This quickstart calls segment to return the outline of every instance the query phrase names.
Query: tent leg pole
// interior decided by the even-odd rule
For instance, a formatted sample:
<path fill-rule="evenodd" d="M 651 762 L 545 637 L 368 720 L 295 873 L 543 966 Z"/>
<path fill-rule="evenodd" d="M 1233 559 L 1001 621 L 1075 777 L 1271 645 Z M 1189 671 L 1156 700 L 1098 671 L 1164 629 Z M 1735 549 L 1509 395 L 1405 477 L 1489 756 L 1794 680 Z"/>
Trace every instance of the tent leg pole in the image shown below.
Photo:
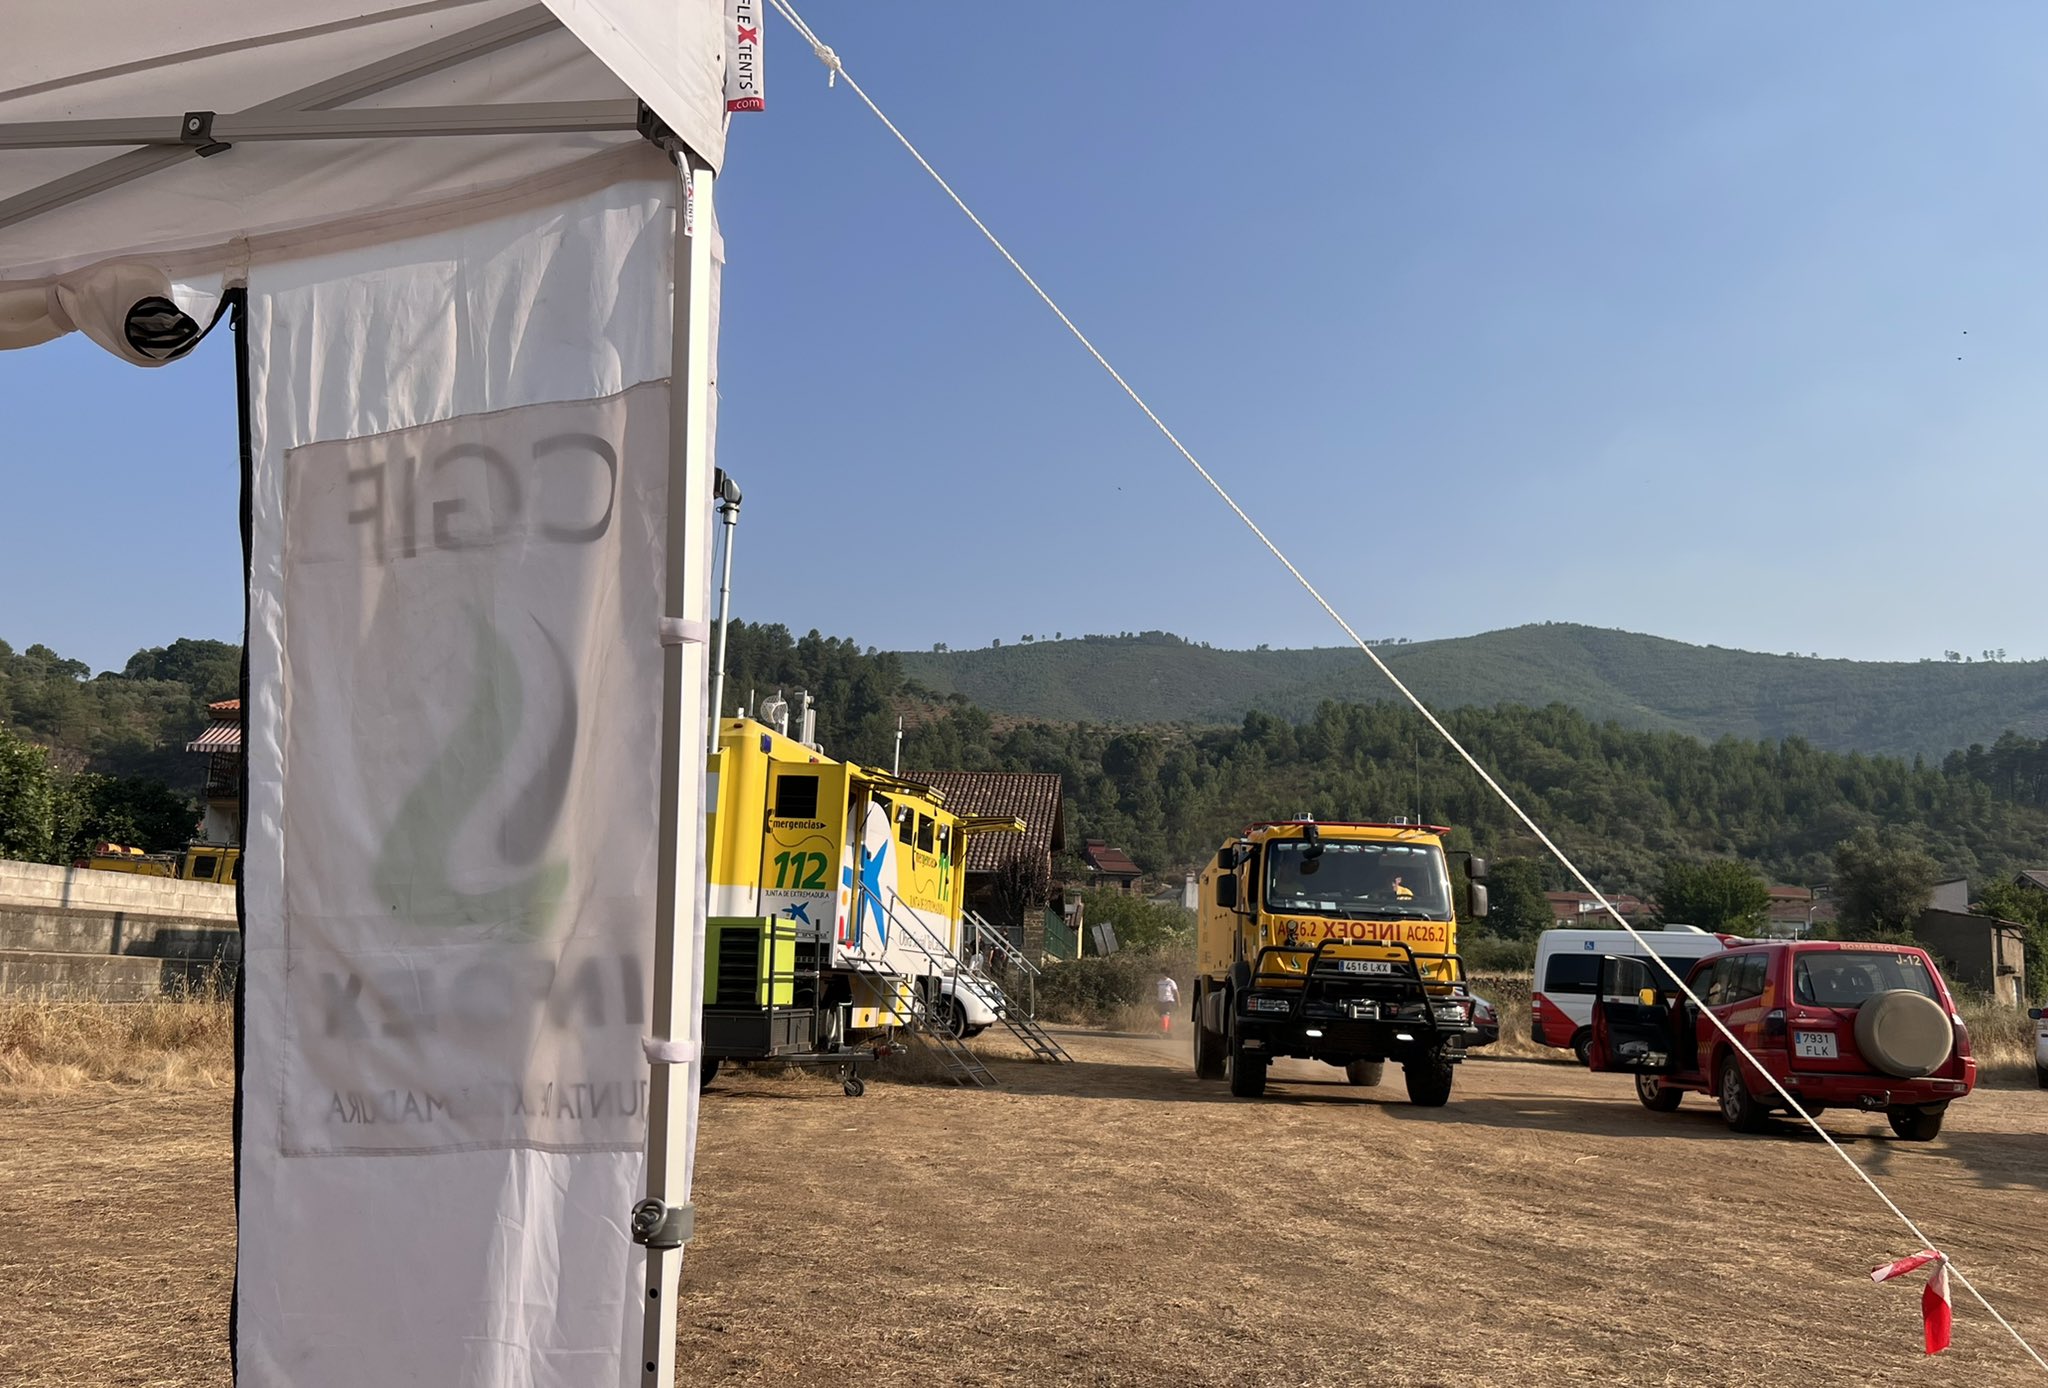
<path fill-rule="evenodd" d="M 230 300 L 230 328 L 236 380 L 240 532 L 244 613 L 243 637 L 237 688 L 241 742 L 237 780 L 237 817 L 235 843 L 245 849 L 249 788 L 248 767 L 251 702 L 249 652 L 251 625 L 249 618 L 253 543 L 253 458 L 248 306 L 246 286 L 223 291 Z M 243 951 L 236 961 L 233 1000 L 232 1188 L 239 1227 L 244 1119 L 244 1072 L 246 1060 L 246 902 L 242 872 L 236 872 L 234 885 L 237 940 Z M 231 1383 L 239 1383 L 239 1255 L 231 1284 L 228 1331 Z"/>
<path fill-rule="evenodd" d="M 667 618 L 702 621 L 705 595 L 701 592 L 712 485 L 709 466 L 710 312 L 714 283 L 712 259 L 711 171 L 690 165 L 685 154 L 675 236 L 666 573 L 663 612 Z M 702 815 L 684 812 L 684 787 L 702 784 L 705 745 L 699 716 L 706 693 L 702 665 L 682 643 L 664 645 L 658 869 L 651 1027 L 656 1040 L 686 1042 L 697 1040 L 695 947 L 704 903 L 701 856 Z M 675 1207 L 688 1201 L 690 1109 L 700 1065 L 694 1058 L 685 1064 L 654 1063 L 650 1066 L 646 1174 L 647 1200 Z M 648 1246 L 641 1300 L 644 1316 L 639 1383 L 645 1388 L 673 1388 L 682 1247 Z"/>

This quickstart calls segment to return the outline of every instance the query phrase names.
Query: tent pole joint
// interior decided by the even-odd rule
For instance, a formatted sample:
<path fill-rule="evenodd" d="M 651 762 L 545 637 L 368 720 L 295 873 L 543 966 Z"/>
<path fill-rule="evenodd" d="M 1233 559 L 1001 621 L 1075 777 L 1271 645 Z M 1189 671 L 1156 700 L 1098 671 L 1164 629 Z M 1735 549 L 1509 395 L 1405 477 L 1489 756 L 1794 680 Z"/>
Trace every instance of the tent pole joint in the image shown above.
<path fill-rule="evenodd" d="M 685 145 L 668 124 L 643 100 L 637 103 L 636 126 L 637 133 L 670 157 L 675 158 L 685 154 Z"/>
<path fill-rule="evenodd" d="M 193 148 L 198 157 L 206 158 L 232 148 L 231 144 L 216 140 L 213 136 L 213 125 L 216 113 L 212 111 L 187 111 L 181 119 L 180 142 Z"/>

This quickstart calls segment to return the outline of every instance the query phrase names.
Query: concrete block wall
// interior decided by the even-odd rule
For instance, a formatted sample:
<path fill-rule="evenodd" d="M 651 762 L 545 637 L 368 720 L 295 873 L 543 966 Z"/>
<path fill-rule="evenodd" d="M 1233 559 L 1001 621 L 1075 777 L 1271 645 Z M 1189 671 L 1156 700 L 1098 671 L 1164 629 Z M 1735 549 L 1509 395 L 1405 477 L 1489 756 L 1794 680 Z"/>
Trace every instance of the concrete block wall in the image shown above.
<path fill-rule="evenodd" d="M 63 908 L 170 917 L 187 920 L 223 922 L 232 927 L 235 920 L 235 891 L 232 886 L 119 872 L 0 860 L 0 907 Z"/>
<path fill-rule="evenodd" d="M 110 1001 L 132 1001 L 201 984 L 212 972 L 232 973 L 242 955 L 232 886 L 0 860 L 0 996 L 30 994 L 65 1000 L 92 998 Z"/>

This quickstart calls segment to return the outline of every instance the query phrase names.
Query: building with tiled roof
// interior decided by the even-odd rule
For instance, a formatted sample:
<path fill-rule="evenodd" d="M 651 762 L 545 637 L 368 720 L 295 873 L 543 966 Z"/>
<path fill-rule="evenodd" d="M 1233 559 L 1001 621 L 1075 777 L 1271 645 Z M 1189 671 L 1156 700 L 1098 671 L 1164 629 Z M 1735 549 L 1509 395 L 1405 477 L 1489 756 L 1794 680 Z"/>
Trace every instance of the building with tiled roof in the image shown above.
<path fill-rule="evenodd" d="M 1090 870 L 1091 885 L 1112 886 L 1127 893 L 1134 886 L 1142 871 L 1125 850 L 1111 846 L 1100 840 L 1088 839 L 1083 850 L 1083 859 Z"/>
<path fill-rule="evenodd" d="M 965 868 L 967 905 L 1003 928 L 1021 930 L 1025 947 L 1035 955 L 1044 949 L 1044 903 L 1024 911 L 1022 919 L 997 919 L 1016 912 L 998 909 L 997 875 L 1021 861 L 1040 871 L 1039 878 L 1052 887 L 1052 856 L 1065 849 L 1062 781 L 1057 773 L 908 771 L 903 776 L 941 792 L 947 810 L 963 815 L 1012 817 L 1025 823 L 1024 833 L 990 832 L 970 837 Z"/>
<path fill-rule="evenodd" d="M 904 777 L 942 792 L 944 808 L 957 814 L 973 816 L 1012 816 L 1025 822 L 1023 834 L 983 833 L 970 840 L 966 870 L 969 874 L 990 872 L 1023 855 L 1045 858 L 1049 872 L 1052 855 L 1065 849 L 1061 777 L 1051 773 L 910 771 Z"/>
<path fill-rule="evenodd" d="M 235 845 L 242 843 L 241 778 L 243 751 L 241 702 L 238 698 L 212 702 L 208 707 L 211 722 L 201 735 L 186 745 L 186 751 L 208 755 L 208 769 L 202 797 L 204 808 L 199 837 L 202 842 Z"/>

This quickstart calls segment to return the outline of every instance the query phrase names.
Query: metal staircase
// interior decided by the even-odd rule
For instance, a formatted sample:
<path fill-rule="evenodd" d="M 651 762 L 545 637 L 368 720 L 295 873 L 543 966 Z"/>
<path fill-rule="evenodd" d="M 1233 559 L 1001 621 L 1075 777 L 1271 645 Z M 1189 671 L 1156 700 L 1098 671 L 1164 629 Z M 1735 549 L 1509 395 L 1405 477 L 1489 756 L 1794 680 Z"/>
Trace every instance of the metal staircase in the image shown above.
<path fill-rule="evenodd" d="M 992 976 L 963 962 L 931 929 L 913 916 L 908 921 L 907 937 L 939 970 L 953 978 L 956 988 L 965 990 L 989 1007 L 996 1017 L 1036 1058 L 1051 1063 L 1072 1063 L 1072 1058 L 1035 1018 L 1031 1008 L 1018 1006 Z M 1034 985 L 1039 972 L 1022 953 L 981 917 L 969 911 L 962 918 L 972 925 L 980 942 L 1008 964 L 1019 968 Z"/>
<path fill-rule="evenodd" d="M 856 957 L 845 961 L 846 970 L 867 978 L 876 994 L 878 1009 L 893 1027 L 898 1027 L 922 1045 L 938 1064 L 942 1073 L 953 1082 L 987 1088 L 996 1086 L 996 1078 L 960 1037 L 955 1037 L 934 1012 L 935 993 L 882 964 Z M 921 925 L 907 912 L 896 912 L 869 893 L 869 899 L 889 918 L 892 928 L 901 930 L 921 953 L 928 953 L 917 932 Z"/>

